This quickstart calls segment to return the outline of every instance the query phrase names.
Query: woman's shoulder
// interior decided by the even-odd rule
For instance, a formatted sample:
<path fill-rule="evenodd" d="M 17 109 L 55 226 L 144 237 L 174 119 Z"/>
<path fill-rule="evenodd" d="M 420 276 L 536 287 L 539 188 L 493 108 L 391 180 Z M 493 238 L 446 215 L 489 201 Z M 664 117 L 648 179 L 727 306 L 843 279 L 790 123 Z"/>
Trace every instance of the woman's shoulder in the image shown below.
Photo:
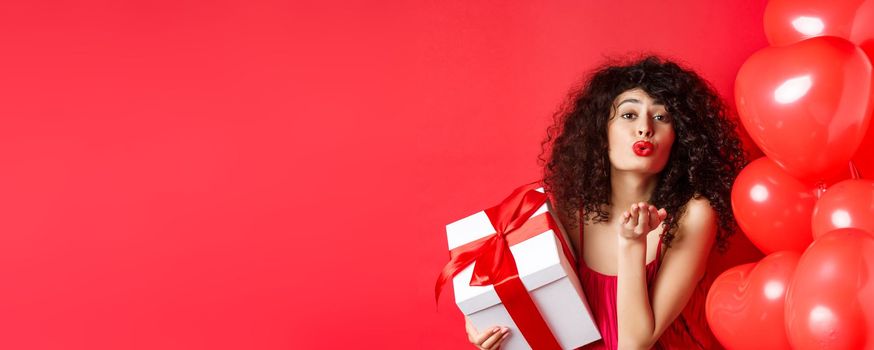
<path fill-rule="evenodd" d="M 709 199 L 703 195 L 699 193 L 695 193 L 685 204 L 687 211 L 692 210 L 699 211 L 714 211 Z"/>
<path fill-rule="evenodd" d="M 696 193 L 694 196 L 687 201 L 683 215 L 678 219 L 679 231 L 681 234 L 687 232 L 699 232 L 703 231 L 708 232 L 712 229 L 715 230 L 717 221 L 717 214 L 707 197 Z"/>

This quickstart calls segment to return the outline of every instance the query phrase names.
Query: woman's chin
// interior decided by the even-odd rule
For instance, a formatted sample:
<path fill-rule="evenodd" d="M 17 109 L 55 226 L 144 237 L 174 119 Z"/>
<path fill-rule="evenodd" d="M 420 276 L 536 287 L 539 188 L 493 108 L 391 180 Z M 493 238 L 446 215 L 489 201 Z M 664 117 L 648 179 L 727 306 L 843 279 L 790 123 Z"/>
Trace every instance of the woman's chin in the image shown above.
<path fill-rule="evenodd" d="M 665 161 L 660 164 L 654 159 L 645 158 L 641 157 L 632 161 L 627 162 L 619 166 L 614 165 L 613 168 L 619 171 L 635 173 L 639 173 L 643 175 L 648 175 L 657 174 L 663 170 L 665 165 Z"/>

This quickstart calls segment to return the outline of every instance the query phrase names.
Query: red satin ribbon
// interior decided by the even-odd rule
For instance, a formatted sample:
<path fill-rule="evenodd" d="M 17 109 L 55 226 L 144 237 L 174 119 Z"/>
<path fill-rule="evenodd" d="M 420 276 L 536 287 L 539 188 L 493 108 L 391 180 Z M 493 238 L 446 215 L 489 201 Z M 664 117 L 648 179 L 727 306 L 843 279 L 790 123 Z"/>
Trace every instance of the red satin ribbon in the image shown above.
<path fill-rule="evenodd" d="M 560 232 L 557 225 L 549 213 L 544 213 L 532 218 L 531 215 L 547 201 L 547 195 L 536 190 L 539 183 L 535 182 L 518 188 L 497 206 L 484 210 L 496 231 L 495 233 L 450 250 L 450 259 L 438 278 L 435 288 L 435 294 L 438 301 L 442 285 L 472 263 L 476 262 L 470 284 L 472 286 L 494 285 L 497 294 L 513 320 L 532 349 L 562 349 L 557 341 L 519 278 L 517 268 L 509 247 L 551 229 L 556 233 Z M 572 257 L 564 240 L 560 240 L 565 254 L 568 258 Z"/>

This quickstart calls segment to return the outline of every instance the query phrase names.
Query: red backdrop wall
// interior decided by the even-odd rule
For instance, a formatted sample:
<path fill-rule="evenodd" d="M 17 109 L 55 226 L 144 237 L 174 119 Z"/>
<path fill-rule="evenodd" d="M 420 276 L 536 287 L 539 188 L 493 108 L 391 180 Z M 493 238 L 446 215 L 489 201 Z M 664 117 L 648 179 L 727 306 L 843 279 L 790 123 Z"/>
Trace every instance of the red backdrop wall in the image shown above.
<path fill-rule="evenodd" d="M 675 58 L 702 73 L 730 102 L 736 70 L 752 52 L 767 45 L 761 23 L 765 1 L 588 2 L 348 1 L 146 1 L 90 2 L 25 1 L 0 3 L 0 117 L 0 240 L 0 349 L 145 349 L 466 348 L 463 320 L 449 289 L 435 306 L 432 284 L 447 257 L 443 225 L 495 203 L 516 186 L 540 175 L 536 159 L 552 113 L 581 75 L 607 56 L 635 52 L 652 52 Z M 740 238 L 729 255 L 711 261 L 713 271 L 761 257 Z"/>

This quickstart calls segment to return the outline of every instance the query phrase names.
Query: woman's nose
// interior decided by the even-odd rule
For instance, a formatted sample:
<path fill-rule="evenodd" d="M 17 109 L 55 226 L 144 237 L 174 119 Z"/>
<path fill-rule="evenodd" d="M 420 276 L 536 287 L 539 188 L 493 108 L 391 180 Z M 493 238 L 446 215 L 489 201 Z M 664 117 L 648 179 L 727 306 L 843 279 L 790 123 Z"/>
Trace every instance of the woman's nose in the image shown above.
<path fill-rule="evenodd" d="M 654 133 L 654 125 L 652 124 L 652 120 L 649 116 L 645 114 L 645 117 L 639 118 L 636 124 L 637 128 L 637 132 L 639 137 L 647 138 L 651 138 Z"/>

